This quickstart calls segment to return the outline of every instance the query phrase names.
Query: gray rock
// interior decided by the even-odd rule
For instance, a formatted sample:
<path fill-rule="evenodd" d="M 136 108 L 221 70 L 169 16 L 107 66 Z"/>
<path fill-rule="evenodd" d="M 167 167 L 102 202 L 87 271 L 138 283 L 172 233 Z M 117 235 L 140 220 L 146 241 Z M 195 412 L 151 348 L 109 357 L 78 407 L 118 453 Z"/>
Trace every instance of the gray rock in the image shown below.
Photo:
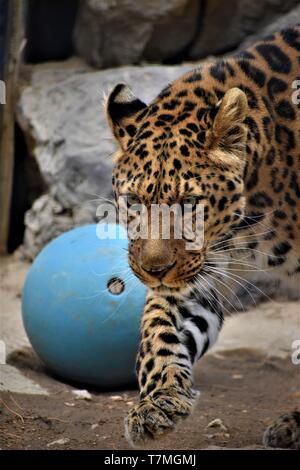
<path fill-rule="evenodd" d="M 116 148 L 114 140 L 106 122 L 105 112 L 102 107 L 103 94 L 108 92 L 117 82 L 127 82 L 141 99 L 147 102 L 151 101 L 167 84 L 191 68 L 191 65 L 173 66 L 125 67 L 96 72 L 76 67 L 72 74 L 68 66 L 65 72 L 60 64 L 55 67 L 36 66 L 33 70 L 31 85 L 25 88 L 21 94 L 17 109 L 17 119 L 33 151 L 33 155 L 38 164 L 39 170 L 48 188 L 47 193 L 34 202 L 33 207 L 25 214 L 25 232 L 23 252 L 27 258 L 33 259 L 45 244 L 59 234 L 75 226 L 96 221 L 96 207 L 103 198 L 111 198 L 112 193 L 111 184 L 112 155 Z"/>
<path fill-rule="evenodd" d="M 258 33 L 248 36 L 247 39 L 239 46 L 239 50 L 242 50 L 254 44 L 257 40 L 275 32 L 286 28 L 295 25 L 300 24 L 300 4 L 294 8 L 288 13 L 279 17 L 273 22 L 262 29 Z"/>
<path fill-rule="evenodd" d="M 130 0 L 88 0 L 81 2 L 73 35 L 77 52 L 90 63 L 99 68 L 118 65 L 136 63 L 147 60 L 156 62 L 165 60 L 174 61 L 185 59 L 197 60 L 206 56 L 230 52 L 249 36 L 256 34 L 271 24 L 277 25 L 276 30 L 290 23 L 295 24 L 295 19 L 293 15 L 281 21 L 281 17 L 288 13 L 293 8 L 299 5 L 299 0 L 229 0 L 210 0 L 206 2 L 202 2 L 195 0 L 171 0 L 164 2 L 157 0 L 145 0 L 141 2 Z"/>
<path fill-rule="evenodd" d="M 0 365 L 0 392 L 2 391 L 14 393 L 18 393 L 32 395 L 49 395 L 48 391 L 22 374 L 18 369 L 13 366 L 5 364 L 6 365 Z"/>
<path fill-rule="evenodd" d="M 221 54 L 233 50 L 248 36 L 256 33 L 288 12 L 294 7 L 299 4 L 299 0 L 228 0 L 225 2 L 221 0 L 211 0 L 206 3 L 206 7 L 202 14 L 202 23 L 199 27 L 199 33 L 190 50 L 190 59 L 198 59 L 210 54 Z"/>
<path fill-rule="evenodd" d="M 25 215 L 24 222 L 26 228 L 24 234 L 23 245 L 21 250 L 22 254 L 28 259 L 33 260 L 40 250 L 53 238 L 77 225 L 74 220 L 73 211 L 66 211 L 61 204 L 50 195 L 52 194 L 44 194 L 36 200 L 30 210 L 27 211 Z M 89 222 L 93 221 L 92 216 L 89 221 Z"/>
<path fill-rule="evenodd" d="M 143 59 L 158 61 L 175 56 L 188 47 L 197 31 L 198 17 L 200 6 L 199 0 L 144 0 L 140 2 L 132 0 L 89 0 L 81 2 L 73 35 L 77 52 L 89 62 L 99 68 L 136 63 Z"/>

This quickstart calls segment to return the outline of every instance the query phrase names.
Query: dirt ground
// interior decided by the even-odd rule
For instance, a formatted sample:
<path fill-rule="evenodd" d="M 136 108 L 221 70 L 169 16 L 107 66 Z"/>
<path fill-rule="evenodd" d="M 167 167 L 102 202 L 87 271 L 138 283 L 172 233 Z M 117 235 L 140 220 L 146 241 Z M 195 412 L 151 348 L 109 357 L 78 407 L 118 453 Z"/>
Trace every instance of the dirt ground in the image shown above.
<path fill-rule="evenodd" d="M 262 434 L 267 425 L 280 413 L 300 406 L 300 388 L 299 377 L 290 361 L 277 358 L 266 358 L 244 349 L 216 357 L 208 356 L 198 365 L 195 377 L 197 386 L 202 392 L 192 417 L 181 423 L 177 430 L 158 442 L 150 442 L 148 449 L 201 449 L 216 446 L 223 448 L 262 448 L 261 441 Z M 130 406 L 137 401 L 137 390 L 128 390 L 124 392 L 102 393 L 91 389 L 92 401 L 74 399 L 73 391 L 74 385 L 65 384 L 53 378 L 32 354 L 11 358 L 11 362 L 18 365 L 24 374 L 44 386 L 50 393 L 50 397 L 1 392 L 0 434 L 0 449 L 127 449 L 128 445 L 124 437 L 123 428 L 123 418 Z M 218 427 L 206 427 L 215 418 L 221 419 L 226 429 Z"/>
<path fill-rule="evenodd" d="M 213 354 L 206 356 L 197 366 L 195 372 L 196 387 L 200 390 L 201 394 L 193 415 L 178 426 L 177 430 L 158 441 L 151 441 L 147 449 L 175 450 L 241 448 L 262 449 L 262 434 L 267 425 L 282 412 L 300 408 L 300 366 L 293 365 L 289 355 L 268 354 L 264 351 L 237 346 L 230 335 L 233 331 L 240 341 L 241 329 L 237 331 L 232 323 L 231 333 L 227 334 L 224 341 L 231 345 L 229 349 L 218 350 Z M 30 379 L 48 391 L 49 395 L 40 395 L 17 393 L 4 389 L 0 394 L 0 449 L 105 449 L 109 450 L 129 448 L 124 436 L 123 419 L 130 406 L 137 402 L 138 394 L 136 389 L 106 392 L 90 389 L 91 397 L 90 401 L 76 399 L 71 390 L 84 387 L 74 384 L 68 384 L 50 374 L 29 346 L 24 345 L 20 339 L 13 339 L 8 347 L 7 363 L 17 368 L 25 378 Z M 20 320 L 20 290 L 27 268 L 14 262 L 5 270 L 0 271 L 1 283 L 4 290 L 0 291 L 1 301 L 1 322 L 6 317 L 3 312 L 16 313 L 16 322 Z M 9 315 L 7 334 L 11 335 L 16 324 Z M 207 425 L 217 418 L 222 420 L 222 427 L 211 427 Z M 298 309 L 299 304 L 283 305 L 282 309 Z M 278 321 L 279 312 L 275 310 L 274 318 Z M 271 330 L 273 324 L 269 323 Z"/>

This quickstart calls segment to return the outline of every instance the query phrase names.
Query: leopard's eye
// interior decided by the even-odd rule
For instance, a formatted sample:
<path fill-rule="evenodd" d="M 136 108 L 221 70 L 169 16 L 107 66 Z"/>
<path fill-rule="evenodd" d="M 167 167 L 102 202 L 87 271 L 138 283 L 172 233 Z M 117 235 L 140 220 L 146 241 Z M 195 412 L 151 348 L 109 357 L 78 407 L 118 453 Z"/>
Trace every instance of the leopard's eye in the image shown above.
<path fill-rule="evenodd" d="M 185 212 L 193 210 L 198 201 L 198 197 L 196 196 L 188 196 L 190 197 L 185 197 L 181 202 L 182 211 L 183 209 Z"/>
<path fill-rule="evenodd" d="M 196 196 L 188 196 L 190 197 L 186 197 L 183 199 L 183 203 L 186 204 L 191 204 L 193 205 L 197 203 L 198 197 Z"/>
<path fill-rule="evenodd" d="M 127 194 L 123 196 L 125 201 L 126 201 L 127 206 L 129 207 L 135 204 L 140 204 L 140 200 L 137 195 L 133 194 Z"/>

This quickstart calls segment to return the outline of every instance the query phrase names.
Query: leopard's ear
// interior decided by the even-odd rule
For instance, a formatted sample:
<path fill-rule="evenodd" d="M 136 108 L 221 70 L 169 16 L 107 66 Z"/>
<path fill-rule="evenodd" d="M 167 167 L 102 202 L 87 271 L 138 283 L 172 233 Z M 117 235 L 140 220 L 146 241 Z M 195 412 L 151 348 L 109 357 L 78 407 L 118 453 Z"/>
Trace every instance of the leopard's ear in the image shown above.
<path fill-rule="evenodd" d="M 219 149 L 227 153 L 239 157 L 244 153 L 247 134 L 247 128 L 244 122 L 247 115 L 248 107 L 246 94 L 240 89 L 235 87 L 228 90 L 218 105 L 218 107 L 211 130 L 211 147 Z"/>
<path fill-rule="evenodd" d="M 134 122 L 138 113 L 147 108 L 147 105 L 136 97 L 128 86 L 124 84 L 117 84 L 110 94 L 108 98 L 106 107 L 107 119 L 114 135 L 120 144 L 122 149 L 126 149 L 128 140 L 135 135 L 136 129 Z"/>

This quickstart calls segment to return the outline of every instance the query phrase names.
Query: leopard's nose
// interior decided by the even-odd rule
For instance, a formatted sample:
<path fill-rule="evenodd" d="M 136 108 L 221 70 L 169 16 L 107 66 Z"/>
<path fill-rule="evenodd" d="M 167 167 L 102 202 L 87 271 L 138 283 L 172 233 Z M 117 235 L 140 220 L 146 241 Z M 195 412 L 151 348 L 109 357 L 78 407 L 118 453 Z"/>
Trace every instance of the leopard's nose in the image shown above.
<path fill-rule="evenodd" d="M 141 266 L 145 272 L 146 271 L 149 274 L 156 277 L 161 278 L 175 265 L 176 261 L 173 262 L 168 264 L 161 265 L 157 265 L 153 264 L 154 265 L 145 264 Z"/>

